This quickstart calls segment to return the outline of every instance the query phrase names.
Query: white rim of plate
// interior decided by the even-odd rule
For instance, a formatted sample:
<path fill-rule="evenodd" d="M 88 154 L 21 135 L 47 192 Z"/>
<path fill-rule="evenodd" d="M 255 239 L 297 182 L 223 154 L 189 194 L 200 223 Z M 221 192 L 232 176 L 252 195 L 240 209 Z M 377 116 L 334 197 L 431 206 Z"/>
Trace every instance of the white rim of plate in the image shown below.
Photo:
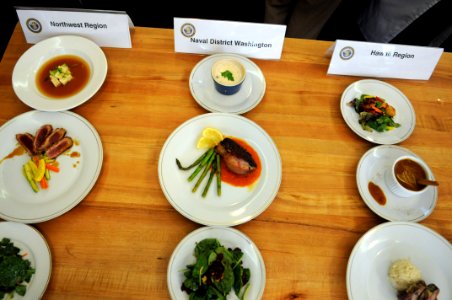
<path fill-rule="evenodd" d="M 39 299 L 44 295 L 51 277 L 52 265 L 52 258 L 50 249 L 43 235 L 38 230 L 31 226 L 21 223 L 4 221 L 0 223 L 0 240 L 4 237 L 9 238 L 14 245 L 15 246 L 21 249 L 21 252 L 28 252 L 26 258 L 30 260 L 32 267 L 36 270 L 27 286 L 27 291 L 24 297 L 14 294 L 14 299 L 25 299 L 23 300 Z"/>
<path fill-rule="evenodd" d="M 106 57 L 101 48 L 94 42 L 82 36 L 70 35 L 61 35 L 48 38 L 39 42 L 24 52 L 17 62 L 13 70 L 12 79 L 12 86 L 18 98 L 27 105 L 35 109 L 45 111 L 60 111 L 72 109 L 84 103 L 93 97 L 98 91 L 103 84 L 107 75 L 108 65 Z M 64 99 L 52 99 L 39 92 L 36 86 L 35 79 L 36 73 L 43 64 L 53 58 L 62 55 L 73 55 L 81 57 L 90 67 L 90 78 L 86 86 L 76 94 Z"/>
<path fill-rule="evenodd" d="M 266 280 L 266 270 L 263 258 L 258 248 L 250 238 L 239 230 L 230 227 L 212 226 L 205 226 L 197 229 L 191 232 L 180 241 L 173 252 L 168 263 L 167 272 L 167 282 L 168 290 L 172 299 L 180 299 L 177 294 L 183 294 L 187 300 L 189 295 L 183 291 L 179 293 L 183 280 L 183 274 L 179 267 L 184 268 L 191 263 L 189 259 L 185 260 L 186 256 L 195 259 L 193 252 L 197 243 L 206 238 L 216 238 L 224 247 L 239 247 L 245 255 L 244 260 L 244 267 L 251 268 L 251 262 L 253 259 L 257 260 L 257 264 L 253 266 L 260 271 L 258 273 L 260 279 L 257 293 L 253 299 L 261 299 L 265 288 Z M 177 279 L 173 277 L 175 272 L 180 272 L 180 285 L 175 286 Z M 184 265 L 180 266 L 181 259 L 184 259 Z M 247 292 L 248 297 L 250 292 L 256 292 L 255 289 Z M 253 271 L 251 274 L 251 281 L 253 281 Z M 252 290 L 254 285 L 249 286 Z M 190 254 L 186 251 L 190 249 Z M 245 244 L 246 248 L 241 246 Z M 230 241 L 234 238 L 233 242 Z"/>
<path fill-rule="evenodd" d="M 86 184 L 84 188 L 80 190 L 76 197 L 69 197 L 64 206 L 56 206 L 48 203 L 44 197 L 39 195 L 42 191 L 38 192 L 37 195 L 32 192 L 30 187 L 24 182 L 25 187 L 32 196 L 36 195 L 40 204 L 38 208 L 41 212 L 39 215 L 26 217 L 0 211 L 0 217 L 6 220 L 23 223 L 37 223 L 47 221 L 57 217 L 69 211 L 81 202 L 88 194 L 92 189 L 96 183 L 102 167 L 103 161 L 103 151 L 101 139 L 95 128 L 84 118 L 77 114 L 69 111 L 53 112 L 46 112 L 33 110 L 17 116 L 7 122 L 0 127 L 0 134 L 5 130 L 9 130 L 8 128 L 27 118 L 34 118 L 38 119 L 31 122 L 36 123 L 37 128 L 45 122 L 38 121 L 40 119 L 51 120 L 53 118 L 60 118 L 60 122 L 64 123 L 67 118 L 71 118 L 74 122 L 78 122 L 84 125 L 90 134 L 90 138 L 95 143 L 96 155 L 99 159 L 90 166 L 88 162 L 92 159 L 84 158 L 84 164 L 80 167 L 92 176 Z M 53 201 L 63 201 L 67 196 L 65 194 L 59 197 L 53 196 Z M 26 207 L 29 200 L 24 199 L 25 202 L 18 205 Z M 13 147 L 4 153 L 8 153 L 15 149 Z M 78 138 L 75 135 L 67 134 L 74 138 Z M 0 171 L 3 166 L 4 162 L 0 166 Z M 50 207 L 54 210 L 47 211 Z M 79 147 L 83 147 L 83 141 Z M 85 149 L 85 152 L 80 154 L 84 155 L 87 149 Z M 27 153 L 20 156 L 27 156 Z M 2 174 L 0 178 L 4 178 Z"/>
<path fill-rule="evenodd" d="M 372 79 L 364 79 L 351 83 L 342 93 L 340 105 L 341 113 L 344 120 L 351 130 L 364 139 L 376 144 L 396 144 L 405 140 L 411 135 L 415 128 L 416 118 L 413 106 L 405 94 L 394 86 L 383 81 Z M 364 93 L 366 93 L 384 98 L 388 103 L 396 108 L 396 113 L 394 120 L 400 123 L 401 127 L 385 132 L 367 131 L 362 128 L 358 121 L 358 115 L 352 107 L 348 105 L 348 102 Z M 364 90 L 354 91 L 355 87 L 359 85 L 367 86 Z M 403 108 L 406 112 L 399 112 Z M 388 97 L 389 93 L 394 97 Z M 406 126 L 409 122 L 409 127 Z M 378 89 L 381 91 L 376 91 Z"/>
<path fill-rule="evenodd" d="M 391 240 L 390 236 L 394 229 L 406 230 L 411 231 L 411 234 L 405 233 L 398 238 L 394 240 L 393 244 L 399 247 L 408 239 L 417 240 L 418 243 L 420 235 L 425 235 L 436 240 L 441 245 L 442 245 L 452 253 L 452 247 L 451 243 L 437 232 L 419 223 L 394 221 L 396 222 L 386 222 L 378 225 L 365 232 L 359 239 L 353 248 L 347 263 L 346 280 L 347 295 L 350 300 L 370 300 L 368 297 L 364 298 L 356 296 L 356 291 L 352 286 L 360 286 L 362 290 L 369 292 L 363 282 L 368 278 L 368 274 L 365 274 L 362 262 L 357 263 L 365 253 L 367 251 L 372 251 L 372 248 L 378 249 L 378 256 L 385 256 L 379 244 L 386 243 Z M 433 257 L 425 253 L 416 253 L 416 255 L 408 253 L 418 251 L 417 247 L 407 247 L 408 251 L 401 253 L 401 249 L 394 249 L 389 256 L 394 256 L 393 260 L 404 258 L 408 258 L 412 255 L 417 257 L 422 256 L 422 261 L 429 260 Z M 387 231 L 385 239 L 379 243 L 372 242 L 372 237 Z M 434 273 L 443 283 L 449 279 L 441 278 L 440 274 L 434 272 L 430 272 L 427 277 L 433 277 Z M 386 270 L 384 273 L 387 280 L 383 283 L 387 286 L 391 286 Z M 444 284 L 437 282 L 432 283 L 438 284 L 441 291 L 441 286 L 449 288 L 448 283 Z M 427 284 L 432 282 L 427 278 L 424 278 Z M 394 299 L 398 298 L 394 288 Z M 354 271 L 358 266 L 362 266 L 358 271 Z M 444 264 L 439 263 L 437 266 L 444 267 Z M 449 266 L 449 273 L 452 273 L 452 268 Z M 356 272 L 360 273 L 356 276 L 353 276 Z M 415 260 L 413 263 L 419 267 Z M 373 283 L 378 284 L 376 280 Z M 380 298 L 371 298 L 374 299 L 382 299 Z"/>
<path fill-rule="evenodd" d="M 359 193 L 366 205 L 377 215 L 389 221 L 395 221 L 418 222 L 427 218 L 433 211 L 436 205 L 438 195 L 438 191 L 436 187 L 429 187 L 423 194 L 406 198 L 402 198 L 392 193 L 386 185 L 384 181 L 384 174 L 374 174 L 374 178 L 369 178 L 363 183 L 360 175 L 368 170 L 363 167 L 373 155 L 378 155 L 383 156 L 390 151 L 395 151 L 400 152 L 400 155 L 393 154 L 396 158 L 402 155 L 406 155 L 414 157 L 422 161 L 427 166 L 429 165 L 419 156 L 413 152 L 403 147 L 395 145 L 379 145 L 368 150 L 361 158 L 358 163 L 356 171 L 356 180 Z M 388 202 L 383 206 L 377 203 L 368 190 L 367 183 L 373 179 L 374 183 L 378 185 L 383 191 Z M 429 205 L 415 210 L 403 204 L 406 201 L 426 201 L 423 199 L 427 199 Z M 427 171 L 434 181 L 434 175 L 429 166 Z M 381 163 L 375 164 L 381 167 Z M 406 219 L 401 217 L 406 215 Z M 374 169 L 379 167 L 372 167 Z M 411 212 L 414 216 L 410 215 Z M 393 213 L 390 211 L 396 211 Z"/>
<path fill-rule="evenodd" d="M 190 73 L 189 82 L 190 91 L 193 97 L 200 106 L 211 112 L 215 112 L 239 114 L 243 114 L 255 108 L 262 100 L 265 94 L 266 88 L 266 83 L 265 78 L 260 68 L 251 60 L 241 55 L 229 53 L 218 53 L 206 57 L 197 63 Z M 198 75 L 206 65 L 211 66 L 216 60 L 224 58 L 234 58 L 240 60 L 247 70 L 247 75 L 241 89 L 237 94 L 226 96 L 227 95 L 222 95 L 215 90 L 211 76 L 210 67 L 209 72 L 205 72 L 205 75 Z M 207 99 L 198 91 L 194 82 L 197 76 L 203 76 L 203 85 L 209 86 L 205 88 L 212 92 L 212 99 Z M 259 92 L 253 92 L 253 84 L 256 85 L 260 82 L 262 86 Z M 241 101 L 239 101 L 238 97 L 242 96 L 246 89 L 250 90 L 247 92 L 251 94 Z M 222 105 L 221 101 L 234 100 L 232 101 L 236 104 L 232 106 L 226 105 Z M 253 99 L 248 99 L 253 95 Z"/>
<path fill-rule="evenodd" d="M 282 162 L 276 145 L 266 131 L 254 122 L 242 116 L 228 113 L 207 113 L 193 118 L 186 121 L 175 129 L 166 140 L 161 150 L 158 165 L 159 183 L 166 198 L 177 211 L 187 218 L 200 224 L 214 226 L 235 226 L 249 221 L 258 216 L 268 208 L 276 197 L 281 183 L 282 173 Z M 192 158 L 200 155 L 203 151 L 196 149 L 196 141 L 203 128 L 208 127 L 215 127 L 220 123 L 224 123 L 226 119 L 229 127 L 234 122 L 239 122 L 241 126 L 249 126 L 250 131 L 255 131 L 256 141 L 239 135 L 233 136 L 247 140 L 258 153 L 263 166 L 261 175 L 251 192 L 246 187 L 242 188 L 230 186 L 222 183 L 223 191 L 221 198 L 215 196 L 215 201 L 206 202 L 209 198 L 201 198 L 202 188 L 193 194 L 191 190 L 192 184 L 185 189 L 176 189 L 188 193 L 184 199 L 196 203 L 188 206 L 175 191 L 174 187 L 169 187 L 166 179 L 172 171 L 177 172 L 185 172 L 178 169 L 175 162 L 176 154 L 167 152 L 173 150 L 174 144 L 183 132 L 204 124 L 210 124 L 210 126 L 203 126 L 196 134 L 187 138 L 193 140 L 193 153 L 197 152 Z M 237 196 L 227 198 L 227 189 L 233 189 Z M 267 153 L 267 156 L 272 155 L 271 159 L 265 157 L 261 147 L 267 147 L 271 153 Z M 265 173 L 268 167 L 276 168 L 269 174 Z M 183 174 L 183 183 L 192 171 Z M 260 145 L 256 143 L 258 139 L 265 141 Z M 260 203 L 255 207 L 250 207 L 252 203 Z M 212 211 L 216 213 L 216 217 L 212 216 Z M 274 185 L 267 182 L 271 179 Z M 234 135 L 229 132 L 223 131 L 230 135 Z M 177 180 L 172 176 L 173 181 Z"/>

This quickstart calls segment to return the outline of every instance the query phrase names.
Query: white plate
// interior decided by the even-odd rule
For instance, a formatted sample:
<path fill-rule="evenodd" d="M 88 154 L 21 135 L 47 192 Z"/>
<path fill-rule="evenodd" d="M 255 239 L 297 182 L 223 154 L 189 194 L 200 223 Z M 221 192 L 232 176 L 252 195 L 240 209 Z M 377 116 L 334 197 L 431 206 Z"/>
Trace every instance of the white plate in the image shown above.
<path fill-rule="evenodd" d="M 410 136 L 414 129 L 416 120 L 414 110 L 408 98 L 399 90 L 393 86 L 385 82 L 371 79 L 367 79 L 354 82 L 346 88 L 341 97 L 340 109 L 343 117 L 348 126 L 357 134 L 361 137 L 371 142 L 378 144 L 394 144 L 402 142 Z M 374 130 L 372 132 L 364 130 L 359 123 L 359 116 L 354 109 L 354 107 L 347 104 L 352 100 L 361 96 L 363 94 L 367 94 L 377 96 L 384 99 L 392 106 L 396 109 L 396 114 L 393 119 L 402 126 L 389 131 L 383 132 L 378 132 Z"/>
<path fill-rule="evenodd" d="M 103 151 L 100 138 L 96 130 L 86 119 L 72 112 L 52 112 L 30 111 L 14 118 L 3 125 L 0 129 L 0 139 L 2 143 L 0 150 L 0 159 L 4 158 L 18 146 L 15 136 L 18 133 L 28 132 L 34 135 L 37 129 L 44 124 L 50 124 L 55 128 L 61 127 L 67 129 L 67 135 L 75 140 L 70 152 L 79 152 L 81 157 L 71 157 L 67 155 L 62 155 L 57 158 L 60 168 L 59 174 L 52 171 L 48 189 L 34 193 L 22 173 L 22 167 L 25 162 L 30 159 L 29 155 L 25 154 L 4 160 L 0 165 L 0 217 L 7 220 L 25 223 L 33 223 L 46 221 L 61 215 L 76 206 L 89 192 L 94 185 L 99 175 L 103 159 Z"/>
<path fill-rule="evenodd" d="M 13 70 L 12 81 L 13 88 L 19 99 L 27 105 L 37 110 L 50 111 L 57 111 L 68 110 L 80 105 L 90 99 L 99 89 L 102 85 L 106 77 L 108 65 L 105 55 L 99 46 L 90 40 L 79 36 L 63 35 L 49 38 L 38 43 L 27 50 L 18 60 Z M 91 72 L 89 81 L 83 89 L 75 95 L 62 99 L 52 99 L 42 94 L 38 89 L 35 82 L 35 77 L 37 72 L 43 64 L 53 58 L 62 55 L 75 55 L 84 59 L 90 67 Z"/>
<path fill-rule="evenodd" d="M 183 215 L 193 221 L 206 225 L 214 225 L 233 226 L 249 221 L 261 213 L 270 205 L 277 193 L 280 185 L 282 173 L 280 156 L 275 144 L 265 131 L 255 123 L 239 115 L 220 113 L 208 113 L 191 119 L 179 126 L 169 137 L 165 143 L 160 154 L 158 170 L 161 187 L 166 197 L 172 206 Z M 233 136 L 245 140 L 258 154 L 262 165 L 262 169 L 260 177 L 253 187 L 235 187 L 222 182 L 222 195 L 218 198 L 215 188 L 211 188 L 205 198 L 201 197 L 202 187 L 195 194 L 191 191 L 195 182 L 188 182 L 187 179 L 193 170 L 185 171 L 179 170 L 175 162 L 176 157 L 184 164 L 190 163 L 203 153 L 205 149 L 198 150 L 195 145 L 205 127 L 212 127 L 218 129 L 226 136 Z"/>
<path fill-rule="evenodd" d="M 428 217 L 432 212 L 436 204 L 438 195 L 437 187 L 428 186 L 423 194 L 405 198 L 394 195 L 385 182 L 384 177 L 385 172 L 390 169 L 395 160 L 401 156 L 406 155 L 418 158 L 425 163 L 418 155 L 402 147 L 393 145 L 380 145 L 369 150 L 363 155 L 358 164 L 356 174 L 356 178 L 359 192 L 367 206 L 379 216 L 390 221 L 409 221 L 418 222 Z M 368 186 L 370 180 L 382 189 L 385 195 L 387 200 L 385 205 L 380 205 L 372 196 L 369 191 Z M 434 176 L 429 169 L 428 171 L 431 175 L 432 180 L 434 180 Z"/>
<path fill-rule="evenodd" d="M 243 261 L 243 267 L 250 269 L 251 276 L 250 281 L 250 286 L 246 295 L 246 299 L 261 299 L 265 288 L 266 278 L 266 272 L 263 259 L 256 245 L 245 235 L 236 229 L 220 227 L 202 227 L 187 235 L 177 246 L 173 252 L 168 265 L 167 278 L 168 289 L 172 299 L 189 299 L 188 294 L 180 289 L 185 278 L 183 271 L 187 265 L 192 264 L 196 261 L 194 254 L 194 250 L 197 243 L 206 238 L 216 238 L 221 244 L 227 248 L 240 248 L 244 254 Z M 238 299 L 233 291 L 227 296 L 227 300 Z"/>
<path fill-rule="evenodd" d="M 191 93 L 195 100 L 205 109 L 212 112 L 220 112 L 242 114 L 249 111 L 258 105 L 265 93 L 266 88 L 266 84 L 264 76 L 261 70 L 254 62 L 247 58 L 236 54 L 214 54 L 202 59 L 193 69 L 190 75 L 189 84 Z M 244 66 L 246 70 L 246 77 L 239 92 L 233 95 L 223 95 L 216 91 L 211 74 L 211 68 L 214 62 L 226 58 L 234 58 L 239 60 Z"/>
<path fill-rule="evenodd" d="M 374 227 L 361 237 L 353 249 L 348 262 L 346 279 L 348 299 L 353 300 L 368 300 L 397 299 L 396 292 L 388 278 L 388 271 L 391 264 L 398 259 L 408 259 L 421 271 L 422 277 L 427 284 L 432 283 L 436 284 L 440 290 L 439 299 L 452 299 L 452 247 L 450 243 L 436 232 L 418 223 L 406 222 L 387 222 Z"/>
<path fill-rule="evenodd" d="M 29 253 L 24 258 L 28 259 L 35 270 L 35 274 L 33 274 L 31 279 L 27 286 L 27 290 L 24 297 L 14 293 L 14 300 L 21 299 L 25 300 L 30 299 L 41 299 L 46 289 L 49 282 L 52 268 L 51 252 L 47 243 L 41 233 L 31 226 L 24 224 L 12 222 L 0 222 L 0 240 L 5 237 L 10 239 L 13 244 L 21 250 L 20 254 Z"/>

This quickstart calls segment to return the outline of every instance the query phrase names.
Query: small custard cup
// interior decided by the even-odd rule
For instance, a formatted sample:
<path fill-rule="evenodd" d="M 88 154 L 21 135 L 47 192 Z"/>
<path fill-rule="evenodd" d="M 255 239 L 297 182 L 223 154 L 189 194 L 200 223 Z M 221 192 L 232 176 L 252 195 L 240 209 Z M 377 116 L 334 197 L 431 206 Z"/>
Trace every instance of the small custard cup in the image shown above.
<path fill-rule="evenodd" d="M 244 66 L 237 59 L 229 58 L 220 59 L 213 63 L 211 71 L 213 82 L 214 80 L 215 89 L 220 93 L 224 95 L 233 95 L 239 91 L 245 79 L 246 75 L 246 70 Z"/>

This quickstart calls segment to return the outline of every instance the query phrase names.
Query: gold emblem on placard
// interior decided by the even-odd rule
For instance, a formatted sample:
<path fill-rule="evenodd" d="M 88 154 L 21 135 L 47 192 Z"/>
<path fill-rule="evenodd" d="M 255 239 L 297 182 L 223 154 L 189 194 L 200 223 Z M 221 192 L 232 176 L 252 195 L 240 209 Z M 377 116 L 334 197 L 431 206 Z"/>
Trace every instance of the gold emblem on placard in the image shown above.
<path fill-rule="evenodd" d="M 196 32 L 196 30 L 193 24 L 189 23 L 186 23 L 181 26 L 181 31 L 182 35 L 183 35 L 188 38 L 194 36 Z"/>
<path fill-rule="evenodd" d="M 349 46 L 342 48 L 339 54 L 340 58 L 344 60 L 348 60 L 352 58 L 354 54 L 354 49 L 351 47 Z"/>
<path fill-rule="evenodd" d="M 34 33 L 38 33 L 41 32 L 42 28 L 42 26 L 40 22 L 36 19 L 32 18 L 30 18 L 26 20 L 26 25 L 29 30 Z"/>

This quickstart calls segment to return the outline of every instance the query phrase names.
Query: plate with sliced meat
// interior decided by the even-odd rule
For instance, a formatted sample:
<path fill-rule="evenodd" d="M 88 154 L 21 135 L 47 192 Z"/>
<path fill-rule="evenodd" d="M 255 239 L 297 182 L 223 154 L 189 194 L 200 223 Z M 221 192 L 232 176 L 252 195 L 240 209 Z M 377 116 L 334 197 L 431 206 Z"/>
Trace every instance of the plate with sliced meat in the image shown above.
<path fill-rule="evenodd" d="M 62 215 L 77 205 L 91 190 L 98 178 L 103 163 L 103 150 L 100 138 L 95 128 L 84 118 L 72 112 L 54 112 L 30 111 L 12 119 L 0 127 L 0 138 L 2 145 L 0 152 L 0 217 L 6 220 L 24 223 L 36 223 L 46 221 Z"/>
<path fill-rule="evenodd" d="M 260 214 L 272 203 L 278 192 L 282 176 L 282 166 L 279 152 L 274 142 L 264 129 L 254 122 L 242 116 L 226 113 L 208 113 L 193 118 L 185 122 L 173 131 L 166 141 L 161 151 L 158 165 L 159 181 L 164 194 L 172 206 L 183 215 L 193 221 L 201 224 L 213 226 L 234 226 L 247 222 Z M 181 170 L 206 153 L 211 149 L 214 157 L 218 157 L 219 167 L 215 166 L 217 158 L 211 159 L 213 166 L 206 171 L 205 178 L 200 184 L 198 189 L 194 191 L 197 181 L 202 177 L 203 169 L 191 182 L 189 179 L 199 165 L 189 170 Z M 197 148 L 200 144 L 205 145 L 206 139 L 213 139 L 212 134 L 215 130 L 222 133 L 221 143 L 211 148 L 207 147 Z M 205 192 L 213 168 L 221 170 L 221 195 L 218 191 L 217 180 L 217 173 L 213 174 L 210 188 Z M 211 136 L 205 137 L 206 127 Z"/>

